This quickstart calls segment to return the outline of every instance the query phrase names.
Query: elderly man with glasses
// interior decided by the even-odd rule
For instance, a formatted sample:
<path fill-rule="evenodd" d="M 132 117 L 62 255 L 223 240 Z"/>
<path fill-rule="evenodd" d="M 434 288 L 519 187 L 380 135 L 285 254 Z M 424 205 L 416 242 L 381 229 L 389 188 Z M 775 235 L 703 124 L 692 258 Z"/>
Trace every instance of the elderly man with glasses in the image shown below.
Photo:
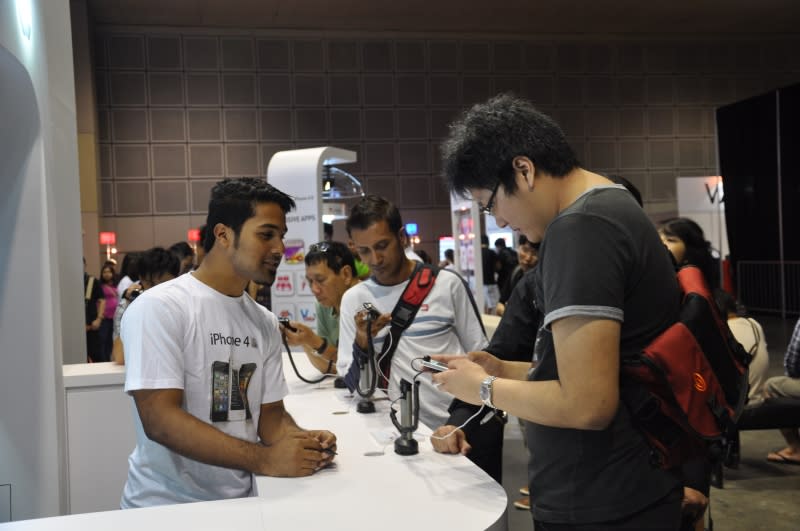
<path fill-rule="evenodd" d="M 339 310 L 342 297 L 347 290 L 359 282 L 356 272 L 355 260 L 348 246 L 342 243 L 333 241 L 324 241 L 310 246 L 305 258 L 306 278 L 310 288 L 317 300 L 316 314 L 317 318 L 317 333 L 300 322 L 290 321 L 289 327 L 283 326 L 289 345 L 299 345 L 303 347 L 311 363 L 323 374 L 336 374 L 337 349 L 339 334 Z"/>

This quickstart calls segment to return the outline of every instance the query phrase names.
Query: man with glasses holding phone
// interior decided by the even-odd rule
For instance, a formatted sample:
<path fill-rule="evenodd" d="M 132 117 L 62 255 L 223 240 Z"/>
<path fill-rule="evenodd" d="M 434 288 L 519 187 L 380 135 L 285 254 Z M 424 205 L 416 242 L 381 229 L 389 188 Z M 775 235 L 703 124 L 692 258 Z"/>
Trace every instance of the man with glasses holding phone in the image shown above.
<path fill-rule="evenodd" d="M 344 293 L 359 282 L 356 272 L 355 260 L 349 247 L 341 242 L 325 241 L 310 246 L 305 257 L 306 279 L 312 292 L 317 300 L 316 307 L 317 328 L 316 333 L 300 322 L 291 321 L 283 329 L 289 345 L 302 345 L 311 362 L 322 374 L 335 374 L 339 339 L 339 310 Z"/>
<path fill-rule="evenodd" d="M 503 94 L 471 108 L 452 127 L 443 147 L 443 167 L 451 192 L 473 197 L 500 227 L 509 226 L 540 246 L 538 266 L 534 270 L 534 298 L 544 317 L 534 346 L 535 368 L 528 362 L 503 361 L 486 352 L 473 352 L 467 356 L 433 356 L 451 369 L 431 376 L 445 389 L 464 401 L 500 408 L 525 420 L 530 459 L 529 486 L 535 530 L 676 529 L 680 526 L 682 490 L 678 476 L 650 464 L 650 449 L 633 425 L 626 407 L 620 402 L 620 366 L 623 358 L 636 354 L 678 319 L 679 293 L 674 270 L 651 221 L 625 188 L 582 168 L 558 125 L 526 101 Z"/>

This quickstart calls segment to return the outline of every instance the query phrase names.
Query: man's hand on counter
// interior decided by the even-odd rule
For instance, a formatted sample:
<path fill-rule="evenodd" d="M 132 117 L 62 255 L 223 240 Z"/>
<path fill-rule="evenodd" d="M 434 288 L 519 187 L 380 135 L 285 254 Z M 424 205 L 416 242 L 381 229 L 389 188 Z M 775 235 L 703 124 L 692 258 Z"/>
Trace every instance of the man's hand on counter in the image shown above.
<path fill-rule="evenodd" d="M 330 465 L 336 454 L 336 438 L 333 433 L 323 430 L 296 430 L 288 433 L 279 440 L 272 444 L 263 446 L 260 461 L 262 466 L 256 469 L 256 473 L 269 476 L 282 477 L 295 477 L 308 476 L 321 469 Z"/>

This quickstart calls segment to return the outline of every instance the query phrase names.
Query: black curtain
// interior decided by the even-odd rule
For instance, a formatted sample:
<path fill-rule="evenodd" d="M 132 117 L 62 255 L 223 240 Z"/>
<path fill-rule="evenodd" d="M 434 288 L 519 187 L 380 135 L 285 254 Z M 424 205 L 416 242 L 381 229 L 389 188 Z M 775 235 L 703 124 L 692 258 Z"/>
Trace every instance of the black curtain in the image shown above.
<path fill-rule="evenodd" d="M 783 228 L 784 260 L 800 260 L 800 84 L 718 108 L 716 113 L 720 171 L 724 181 L 726 221 L 732 260 L 780 260 L 779 222 L 782 216 Z M 779 207 L 779 171 L 782 212 Z"/>

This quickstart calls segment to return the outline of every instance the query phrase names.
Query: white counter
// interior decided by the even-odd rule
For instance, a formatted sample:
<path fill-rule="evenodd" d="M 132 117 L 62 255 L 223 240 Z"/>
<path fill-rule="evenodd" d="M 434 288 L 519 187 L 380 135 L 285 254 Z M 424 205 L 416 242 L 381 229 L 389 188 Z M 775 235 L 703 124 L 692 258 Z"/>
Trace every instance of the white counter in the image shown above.
<path fill-rule="evenodd" d="M 115 386 L 124 385 L 125 375 L 125 367 L 111 362 L 104 363 L 92 363 L 70 364 L 63 366 L 63 371 L 64 385 L 66 389 L 70 389 L 86 387 Z"/>
<path fill-rule="evenodd" d="M 131 399 L 124 393 L 125 367 L 110 363 L 99 363 L 64 365 L 63 370 L 64 377 L 67 433 L 67 460 L 69 483 L 69 513 L 74 514 L 115 509 L 119 507 L 120 495 L 127 478 L 127 459 L 135 446 L 135 434 Z"/>
<path fill-rule="evenodd" d="M 343 390 L 334 390 L 330 379 L 316 387 L 298 381 L 287 361 L 286 367 L 291 393 L 285 401 L 286 406 L 302 427 L 329 429 L 338 436 L 338 453 L 336 470 L 324 470 L 309 478 L 289 479 L 258 476 L 257 483 L 259 497 L 280 501 L 281 512 L 289 511 L 296 529 L 308 529 L 320 524 L 316 498 L 322 494 L 325 506 L 337 515 L 323 521 L 337 529 L 347 525 L 350 529 L 407 530 L 411 527 L 426 529 L 506 529 L 505 510 L 507 500 L 503 488 L 465 457 L 435 453 L 427 436 L 431 430 L 421 425 L 415 437 L 418 441 L 420 453 L 414 456 L 401 456 L 395 453 L 393 443 L 385 441 L 384 437 L 397 433 L 389 418 L 389 401 L 376 401 L 378 411 L 373 414 L 360 414 L 355 411 L 356 402 Z M 307 378 L 316 373 L 307 368 L 304 374 Z M 304 354 L 295 354 L 299 366 Z M 383 455 L 371 455 L 383 451 Z"/>
<path fill-rule="evenodd" d="M 503 488 L 464 457 L 433 453 L 429 439 L 417 433 L 421 453 L 405 458 L 394 453 L 392 445 L 377 442 L 395 431 L 388 417 L 388 401 L 378 401 L 378 413 L 366 415 L 355 412 L 355 402 L 342 391 L 333 389 L 332 380 L 313 386 L 299 382 L 287 360 L 284 365 L 291 392 L 284 403 L 301 427 L 332 430 L 338 437 L 337 466 L 306 478 L 256 477 L 258 497 L 122 511 L 99 512 L 0 524 L 2 530 L 120 530 L 227 529 L 270 530 L 295 529 L 355 530 L 406 531 L 410 528 L 458 530 L 506 529 L 506 496 Z M 133 442 L 130 399 L 121 392 L 125 369 L 109 364 L 64 366 L 66 393 L 85 399 L 83 405 L 71 402 L 76 407 L 93 407 L 100 403 L 116 404 L 105 419 L 92 415 L 90 428 L 72 425 L 76 415 L 70 415 L 70 446 L 81 434 L 99 441 L 117 433 L 115 426 L 129 425 L 130 433 L 121 435 L 131 449 Z M 74 461 L 71 455 L 70 476 L 79 475 L 95 485 L 95 494 L 102 494 L 104 487 L 93 477 L 100 474 L 99 464 Z M 298 365 L 307 377 L 315 374 L 304 355 L 295 355 Z M 122 488 L 115 488 L 107 494 L 118 500 Z M 113 463 L 114 469 L 127 471 L 127 463 Z M 384 455 L 367 456 L 382 450 Z M 430 431 L 421 426 L 420 433 Z"/>

